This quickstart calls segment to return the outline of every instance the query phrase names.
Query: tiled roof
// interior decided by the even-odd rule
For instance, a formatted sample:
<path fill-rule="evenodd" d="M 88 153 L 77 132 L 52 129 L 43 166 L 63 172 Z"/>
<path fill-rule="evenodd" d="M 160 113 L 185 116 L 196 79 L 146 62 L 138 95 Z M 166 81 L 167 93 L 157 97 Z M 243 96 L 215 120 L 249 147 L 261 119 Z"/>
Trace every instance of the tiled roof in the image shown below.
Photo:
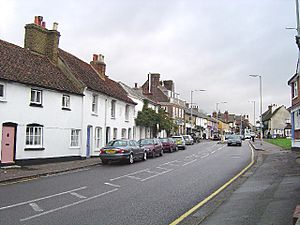
<path fill-rule="evenodd" d="M 112 97 L 132 104 L 137 104 L 130 99 L 127 95 L 126 91 L 122 88 L 120 84 L 114 81 L 107 77 L 105 79 L 101 79 L 97 72 L 93 69 L 91 65 L 83 61 L 71 54 L 66 52 L 59 48 L 59 56 L 68 67 L 76 79 L 80 80 L 85 86 L 94 91 L 100 92 L 107 95 Z"/>
<path fill-rule="evenodd" d="M 74 82 L 68 79 L 68 77 L 56 66 L 52 63 L 45 57 L 35 54 L 26 49 L 20 47 L 2 40 L 0 40 L 0 79 L 17 82 L 23 84 L 35 86 L 67 92 L 77 94 L 82 94 L 82 90 L 80 86 Z"/>
<path fill-rule="evenodd" d="M 119 82 L 119 83 L 125 90 L 129 95 L 135 96 L 135 97 L 143 100 L 147 100 L 153 104 L 156 105 L 158 105 L 158 103 L 156 102 L 144 95 L 143 94 L 141 89 L 133 88 L 129 87 L 129 86 L 122 82 Z"/>

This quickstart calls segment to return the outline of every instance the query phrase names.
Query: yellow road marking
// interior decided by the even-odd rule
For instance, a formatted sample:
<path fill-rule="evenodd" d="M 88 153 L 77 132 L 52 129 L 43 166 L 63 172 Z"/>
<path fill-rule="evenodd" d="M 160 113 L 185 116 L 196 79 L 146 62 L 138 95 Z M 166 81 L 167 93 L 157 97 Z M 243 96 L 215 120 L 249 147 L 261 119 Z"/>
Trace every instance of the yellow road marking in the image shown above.
<path fill-rule="evenodd" d="M 0 184 L 0 186 L 5 186 L 13 184 L 25 182 L 38 179 L 38 177 L 34 177 L 32 178 L 28 178 L 16 181 L 10 182 L 9 181 L 6 183 Z"/>
<path fill-rule="evenodd" d="M 205 204 L 217 195 L 232 183 L 244 173 L 254 164 L 254 152 L 252 146 L 249 145 L 251 149 L 251 154 L 252 154 L 251 158 L 251 162 L 241 171 L 235 176 L 213 193 L 205 199 L 196 205 L 171 223 L 168 225 L 176 225 L 178 224 Z"/>

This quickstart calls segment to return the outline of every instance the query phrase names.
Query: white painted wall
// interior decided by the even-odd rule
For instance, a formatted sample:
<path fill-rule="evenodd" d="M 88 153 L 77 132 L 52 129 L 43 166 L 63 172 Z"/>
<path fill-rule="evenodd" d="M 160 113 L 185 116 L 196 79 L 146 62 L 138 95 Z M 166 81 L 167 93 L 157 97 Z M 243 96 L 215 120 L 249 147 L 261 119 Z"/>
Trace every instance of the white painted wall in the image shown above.
<path fill-rule="evenodd" d="M 16 154 L 16 159 L 24 159 L 47 158 L 65 156 L 81 156 L 81 151 L 80 147 L 76 148 L 70 148 L 70 141 L 71 129 L 81 129 L 81 121 L 82 115 L 81 111 L 82 101 L 82 96 L 76 95 L 39 88 L 36 88 L 43 91 L 43 108 L 29 106 L 30 102 L 30 97 L 31 87 L 16 83 L 10 82 L 1 82 L 6 84 L 6 95 L 5 99 L 0 101 L 0 143 L 2 136 L 2 124 L 6 122 L 12 122 L 18 124 L 17 129 Z M 44 126 L 43 130 L 44 132 L 43 147 L 46 149 L 39 151 L 25 151 L 26 124 L 36 123 Z M 71 111 L 62 110 L 62 95 L 64 94 L 70 95 L 71 99 Z"/>
<path fill-rule="evenodd" d="M 82 145 L 81 147 L 83 156 L 86 156 L 87 134 L 87 127 L 90 126 L 92 131 L 91 136 L 90 149 L 91 147 L 90 156 L 98 156 L 100 149 L 96 147 L 95 138 L 95 128 L 98 127 L 102 128 L 102 134 L 101 147 L 104 147 L 106 144 L 106 127 L 110 127 L 110 141 L 113 137 L 114 128 L 117 128 L 117 138 L 121 138 L 122 133 L 122 129 L 126 129 L 126 135 L 128 139 L 128 130 L 131 129 L 131 136 L 133 135 L 134 119 L 134 105 L 129 104 L 127 103 L 103 94 L 95 92 L 91 90 L 87 90 L 84 92 L 83 105 L 83 112 L 82 135 Z M 96 114 L 92 112 L 92 98 L 93 94 L 98 94 L 98 109 Z M 116 107 L 115 118 L 111 118 L 111 101 L 116 99 Z M 126 122 L 125 117 L 125 109 L 126 105 L 129 105 L 129 118 Z"/>

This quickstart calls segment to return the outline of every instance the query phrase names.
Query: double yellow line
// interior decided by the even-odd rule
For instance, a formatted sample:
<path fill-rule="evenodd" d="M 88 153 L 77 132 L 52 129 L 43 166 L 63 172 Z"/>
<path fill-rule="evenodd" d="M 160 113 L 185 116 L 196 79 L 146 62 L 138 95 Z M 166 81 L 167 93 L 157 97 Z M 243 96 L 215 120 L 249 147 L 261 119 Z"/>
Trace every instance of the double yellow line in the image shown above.
<path fill-rule="evenodd" d="M 254 163 L 254 151 L 251 145 L 249 143 L 249 145 L 251 149 L 251 162 L 241 171 L 235 176 L 222 186 L 205 199 L 196 205 L 171 223 L 168 225 L 176 225 L 183 221 L 186 218 L 209 201 L 212 199 L 226 188 L 232 183 L 249 169 Z"/>

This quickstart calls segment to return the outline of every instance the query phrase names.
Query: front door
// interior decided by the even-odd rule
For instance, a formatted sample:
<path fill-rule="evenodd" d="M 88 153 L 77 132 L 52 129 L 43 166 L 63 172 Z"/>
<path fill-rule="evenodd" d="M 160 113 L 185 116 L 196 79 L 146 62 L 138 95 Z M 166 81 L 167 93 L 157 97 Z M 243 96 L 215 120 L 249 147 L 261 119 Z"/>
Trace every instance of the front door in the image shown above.
<path fill-rule="evenodd" d="M 3 126 L 2 134 L 2 138 L 1 155 L 1 163 L 5 164 L 6 163 L 14 163 L 14 159 L 15 143 L 15 132 L 16 128 L 12 126 Z"/>
<path fill-rule="evenodd" d="M 91 126 L 88 126 L 87 129 L 87 136 L 86 151 L 86 157 L 90 157 L 91 142 Z"/>

